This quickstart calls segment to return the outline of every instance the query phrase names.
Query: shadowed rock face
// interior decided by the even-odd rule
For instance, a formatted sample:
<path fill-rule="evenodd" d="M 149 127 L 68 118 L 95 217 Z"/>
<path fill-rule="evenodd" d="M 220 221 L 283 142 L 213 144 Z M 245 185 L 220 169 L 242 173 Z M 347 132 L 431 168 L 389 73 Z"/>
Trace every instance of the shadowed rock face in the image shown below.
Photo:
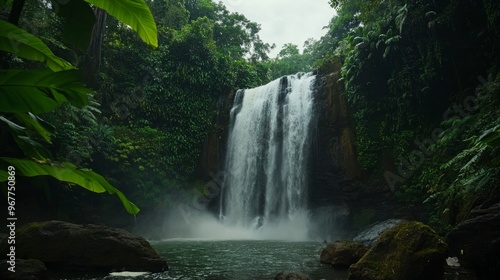
<path fill-rule="evenodd" d="M 0 260 L 0 279 L 7 280 L 45 280 L 49 279 L 49 273 L 46 267 L 41 261 L 32 259 L 24 260 L 26 259 L 17 259 L 15 262 L 15 272 L 12 272 L 7 269 L 11 266 L 7 262 L 7 260 Z"/>
<path fill-rule="evenodd" d="M 458 257 L 461 263 L 467 268 L 476 271 L 478 279 L 496 279 L 500 273 L 500 202 L 494 205 L 483 207 L 478 207 L 471 212 L 468 219 L 459 224 L 447 234 L 446 239 L 450 247 L 451 254 Z"/>
<path fill-rule="evenodd" d="M 350 267 L 348 280 L 401 280 L 442 279 L 445 256 L 448 249 L 447 246 L 439 236 L 429 227 L 419 222 L 404 222 L 384 232 L 370 250 L 355 264 Z"/>
<path fill-rule="evenodd" d="M 158 272 L 168 269 L 166 261 L 162 260 L 146 240 L 141 237 L 136 236 L 124 230 L 97 225 L 80 225 L 57 221 L 50 221 L 28 224 L 18 229 L 16 239 L 16 258 L 41 260 L 49 269 L 74 270 L 119 271 L 123 270 L 134 271 L 145 271 Z M 0 246 L 0 252 L 6 252 L 8 244 L 4 243 Z"/>

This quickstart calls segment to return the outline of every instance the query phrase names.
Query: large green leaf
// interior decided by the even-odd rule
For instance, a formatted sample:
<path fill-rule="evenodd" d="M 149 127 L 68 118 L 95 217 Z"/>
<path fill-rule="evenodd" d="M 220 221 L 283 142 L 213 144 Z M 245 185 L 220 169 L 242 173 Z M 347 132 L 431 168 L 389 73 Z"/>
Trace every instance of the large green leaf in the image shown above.
<path fill-rule="evenodd" d="M 50 153 L 48 150 L 35 140 L 28 136 L 28 131 L 26 128 L 19 125 L 9 120 L 2 116 L 0 116 L 0 122 L 6 123 L 12 137 L 18 146 L 23 152 L 26 157 L 40 159 L 38 160 L 43 160 L 50 157 Z"/>
<path fill-rule="evenodd" d="M 90 5 L 82 0 L 52 0 L 52 4 L 56 13 L 64 19 L 64 28 L 62 36 L 65 41 L 83 50 L 87 48 L 89 44 L 94 24 L 96 20 L 94 12 Z"/>
<path fill-rule="evenodd" d="M 31 113 L 17 113 L 19 114 L 15 114 L 16 118 L 22 122 L 28 128 L 32 130 L 37 132 L 46 142 L 51 143 L 51 135 L 54 130 L 55 130 L 54 126 L 53 126 L 45 121 L 39 117 Z"/>
<path fill-rule="evenodd" d="M 57 72 L 53 72 L 47 68 L 43 70 L 34 70 L 28 71 L 14 70 L 0 71 L 0 112 L 18 113 L 29 112 L 37 114 L 51 111 L 58 106 L 67 101 L 71 102 L 74 106 L 81 107 L 87 104 L 87 94 L 91 91 L 84 87 L 82 82 L 80 73 L 76 70 L 66 70 Z"/>
<path fill-rule="evenodd" d="M 74 69 L 74 67 L 66 61 L 54 55 L 50 49 L 37 37 L 12 24 L 2 20 L 0 20 L 0 50 L 15 54 L 19 57 L 27 59 L 46 63 L 47 67 L 54 71 Z"/>
<path fill-rule="evenodd" d="M 155 21 L 152 14 L 144 0 L 84 0 L 106 11 L 123 23 L 130 26 L 134 30 L 135 30 L 142 39 L 144 41 L 148 44 L 154 47 L 158 47 L 157 30 Z"/>
<path fill-rule="evenodd" d="M 40 176 L 51 176 L 61 181 L 78 185 L 93 192 L 100 193 L 107 192 L 111 194 L 115 194 L 119 197 L 127 212 L 136 215 L 140 210 L 136 205 L 129 201 L 123 193 L 110 184 L 100 175 L 88 169 L 81 169 L 70 163 L 65 162 L 59 164 L 48 162 L 36 162 L 31 160 L 11 158 L 0 158 L 3 161 L 10 165 L 14 166 L 18 175 L 29 177 Z M 4 175 L 0 174 L 0 181 L 5 181 L 6 179 Z"/>

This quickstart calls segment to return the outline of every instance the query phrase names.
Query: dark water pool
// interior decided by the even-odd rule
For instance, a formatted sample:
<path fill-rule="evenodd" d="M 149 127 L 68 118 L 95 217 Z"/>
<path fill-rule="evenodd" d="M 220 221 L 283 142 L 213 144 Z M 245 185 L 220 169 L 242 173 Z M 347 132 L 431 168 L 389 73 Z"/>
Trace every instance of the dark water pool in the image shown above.
<path fill-rule="evenodd" d="M 176 239 L 151 243 L 153 247 L 167 260 L 170 268 L 169 272 L 136 276 L 84 275 L 55 275 L 57 279 L 104 280 L 205 280 L 273 280 L 276 274 L 282 271 L 288 271 L 299 272 L 307 275 L 313 280 L 341 280 L 346 279 L 346 272 L 333 269 L 326 265 L 319 263 L 319 254 L 324 246 L 318 242 L 295 242 L 264 240 L 183 240 Z"/>

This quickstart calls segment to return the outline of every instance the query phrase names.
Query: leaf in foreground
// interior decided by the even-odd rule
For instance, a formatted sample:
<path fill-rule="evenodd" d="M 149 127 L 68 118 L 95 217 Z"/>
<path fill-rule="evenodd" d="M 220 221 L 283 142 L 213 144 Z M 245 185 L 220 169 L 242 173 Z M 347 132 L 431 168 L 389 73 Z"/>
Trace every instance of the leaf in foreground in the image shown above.
<path fill-rule="evenodd" d="M 134 215 L 138 213 L 140 210 L 135 204 L 129 201 L 123 193 L 110 184 L 100 175 L 89 169 L 81 169 L 70 163 L 65 162 L 61 163 L 41 162 L 36 162 L 31 160 L 11 158 L 0 158 L 3 161 L 16 168 L 16 174 L 27 177 L 42 176 L 50 176 L 62 181 L 78 185 L 93 192 L 100 193 L 107 192 L 118 196 L 127 212 Z M 4 174 L 0 173 L 0 181 L 6 181 L 7 179 Z"/>
<path fill-rule="evenodd" d="M 129 25 L 141 38 L 146 43 L 154 47 L 158 47 L 157 30 L 155 21 L 152 14 L 144 0 L 85 0 L 85 1 L 98 7 L 106 11 L 124 24 Z"/>

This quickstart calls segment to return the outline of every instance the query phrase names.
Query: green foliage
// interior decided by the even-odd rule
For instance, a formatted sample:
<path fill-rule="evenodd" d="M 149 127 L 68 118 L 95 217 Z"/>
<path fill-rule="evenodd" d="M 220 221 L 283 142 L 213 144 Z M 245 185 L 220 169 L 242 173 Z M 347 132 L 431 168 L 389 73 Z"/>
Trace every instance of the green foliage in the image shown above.
<path fill-rule="evenodd" d="M 68 101 L 79 108 L 87 104 L 87 95 L 90 91 L 84 87 L 79 74 L 77 70 L 69 70 L 54 72 L 48 69 L 43 70 L 33 70 L 29 71 L 9 70 L 0 72 L 0 111 L 9 113 L 26 112 L 32 112 L 36 114 L 47 112 L 52 110 L 64 103 Z"/>
<path fill-rule="evenodd" d="M 500 74 L 478 89 L 478 106 L 471 115 L 460 118 L 453 118 L 442 123 L 446 128 L 435 145 L 431 147 L 433 153 L 431 160 L 436 164 L 429 166 L 425 165 L 418 171 L 419 177 L 415 181 L 413 186 L 407 188 L 425 188 L 430 195 L 426 202 L 441 206 L 434 213 L 436 221 L 443 220 L 451 224 L 464 218 L 468 213 L 471 201 L 486 199 L 498 185 L 500 176 L 500 138 L 499 134 L 500 124 L 500 116 L 497 109 L 500 104 L 498 96 L 500 89 Z"/>
<path fill-rule="evenodd" d="M 478 84 L 477 77 L 486 73 L 497 73 L 499 60 L 498 49 L 498 29 L 491 24 L 497 22 L 500 14 L 500 5 L 491 1 L 387 1 L 331 0 L 330 5 L 337 9 L 338 15 L 332 19 L 328 33 L 315 45 L 313 56 L 320 60 L 320 64 L 328 64 L 336 55 L 343 60 L 342 73 L 346 96 L 356 124 L 356 147 L 360 166 L 372 182 L 381 183 L 381 174 L 390 169 L 399 174 L 403 184 L 396 189 L 401 198 L 416 203 L 428 202 L 427 206 L 433 211 L 432 223 L 444 230 L 465 217 L 476 201 L 483 201 L 497 188 L 499 175 L 498 164 L 498 78 L 494 75 L 475 93 Z M 477 108 L 470 105 L 475 94 L 481 102 Z M 435 144 L 421 148 L 419 138 Z M 440 136 L 436 132 L 444 129 Z"/>
<path fill-rule="evenodd" d="M 20 28 L 3 20 L 0 20 L 0 50 L 14 54 L 19 57 L 35 61 L 43 62 L 53 71 L 57 71 L 73 69 L 73 66 L 64 60 L 58 57 L 50 50 L 48 46 L 35 36 L 32 35 Z"/>
<path fill-rule="evenodd" d="M 70 163 L 65 162 L 61 163 L 53 163 L 49 161 L 41 162 L 35 162 L 37 161 L 1 157 L 0 161 L 16 167 L 16 174 L 27 177 L 42 176 L 51 176 L 61 181 L 75 184 L 93 192 L 98 193 L 108 192 L 110 194 L 117 194 L 128 213 L 136 215 L 140 210 L 125 197 L 123 193 L 112 186 L 100 175 L 88 169 L 81 169 Z M 0 176 L 0 181 L 6 181 L 8 177 Z M 4 167 L 7 165 L 3 163 Z"/>
<path fill-rule="evenodd" d="M 312 71 L 313 65 L 313 61 L 312 50 L 314 47 L 315 42 L 311 40 L 306 41 L 304 50 L 301 55 L 297 45 L 291 44 L 285 44 L 278 54 L 276 58 L 272 60 L 267 63 L 270 71 L 271 80 L 287 75 L 294 74 L 300 72 L 308 72 Z"/>
<path fill-rule="evenodd" d="M 29 60 L 44 62 L 48 68 L 37 70 L 3 70 L 0 74 L 0 111 L 9 117 L 0 116 L 2 126 L 8 128 L 10 136 L 27 159 L 4 157 L 0 158 L 3 166 L 11 165 L 15 167 L 19 175 L 28 177 L 41 176 L 51 176 L 61 181 L 67 182 L 78 185 L 91 191 L 100 193 L 106 191 L 119 197 L 128 213 L 135 214 L 140 210 L 126 198 L 123 193 L 112 186 L 101 176 L 91 170 L 81 169 L 68 162 L 59 163 L 50 161 L 51 154 L 38 143 L 37 138 L 41 138 L 46 142 L 50 142 L 52 133 L 50 126 L 34 114 L 44 113 L 53 111 L 60 105 L 69 101 L 73 106 L 82 107 L 87 105 L 87 96 L 91 90 L 84 87 L 78 72 L 66 61 L 58 57 L 37 37 L 12 24 L 0 20 L 0 49 L 13 55 L 13 62 L 17 57 Z M 130 0 L 113 1 L 89 0 L 88 2 L 107 11 L 132 28 L 149 44 L 157 47 L 156 26 L 147 5 L 141 0 Z M 93 12 L 88 4 L 81 1 L 75 0 L 68 3 L 60 3 L 53 0 L 52 5 L 57 13 L 65 19 L 66 30 L 64 34 L 65 38 L 80 47 L 87 45 L 94 21 Z M 13 117 L 25 124 L 25 128 L 12 121 Z M 22 1 L 20 10 L 16 11 L 13 9 L 11 13 L 18 12 L 14 17 L 18 17 L 24 5 Z M 0 181 L 6 181 L 3 171 Z M 82 36 L 75 36 L 75 32 Z"/>

